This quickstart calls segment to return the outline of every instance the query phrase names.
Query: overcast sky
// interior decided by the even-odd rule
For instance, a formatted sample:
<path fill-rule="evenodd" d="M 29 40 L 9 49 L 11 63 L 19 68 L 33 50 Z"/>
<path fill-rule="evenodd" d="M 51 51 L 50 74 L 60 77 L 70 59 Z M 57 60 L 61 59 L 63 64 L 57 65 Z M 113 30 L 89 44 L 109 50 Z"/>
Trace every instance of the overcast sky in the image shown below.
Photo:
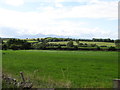
<path fill-rule="evenodd" d="M 110 38 L 114 39 L 118 38 L 118 19 L 117 21 L 118 15 L 118 0 L 0 0 L 0 37 L 14 37 L 22 35 L 30 35 L 43 34 L 48 35 L 50 34 L 62 36 L 67 36 L 73 38 Z"/>

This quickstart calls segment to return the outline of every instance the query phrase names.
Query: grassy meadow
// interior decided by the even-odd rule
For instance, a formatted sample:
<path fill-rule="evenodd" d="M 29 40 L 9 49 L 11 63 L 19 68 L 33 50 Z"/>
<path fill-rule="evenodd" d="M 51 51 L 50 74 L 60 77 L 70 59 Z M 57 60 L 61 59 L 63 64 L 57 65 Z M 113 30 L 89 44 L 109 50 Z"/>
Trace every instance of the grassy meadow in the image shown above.
<path fill-rule="evenodd" d="M 118 78 L 118 52 L 109 51 L 68 51 L 48 50 L 8 50 L 4 51 L 3 49 L 2 53 L 3 51 L 3 72 L 7 74 L 20 80 L 21 79 L 19 73 L 21 71 L 23 71 L 27 79 L 30 78 L 30 81 L 34 84 L 33 88 L 54 88 L 52 87 L 61 88 L 63 87 L 68 88 L 109 88 L 113 87 L 113 83 L 112 80 Z"/>

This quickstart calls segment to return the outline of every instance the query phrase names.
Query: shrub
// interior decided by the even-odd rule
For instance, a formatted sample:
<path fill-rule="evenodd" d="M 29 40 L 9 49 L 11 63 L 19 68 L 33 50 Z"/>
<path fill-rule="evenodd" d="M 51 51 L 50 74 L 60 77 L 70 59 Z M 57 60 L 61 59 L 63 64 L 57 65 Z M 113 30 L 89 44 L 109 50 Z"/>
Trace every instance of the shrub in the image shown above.
<path fill-rule="evenodd" d="M 47 45 L 47 43 L 42 43 L 44 42 L 40 43 L 36 43 L 31 46 L 35 49 L 45 49 Z"/>
<path fill-rule="evenodd" d="M 18 50 L 23 48 L 22 47 L 21 45 L 11 44 L 10 47 L 10 49 L 14 50 Z"/>
<path fill-rule="evenodd" d="M 5 44 L 2 44 L 2 50 L 7 50 L 8 48 L 9 47 Z"/>
<path fill-rule="evenodd" d="M 116 49 L 116 48 L 111 46 L 111 47 L 108 48 L 109 51 L 115 51 Z"/>
<path fill-rule="evenodd" d="M 61 49 L 61 45 L 58 45 L 58 49 Z"/>
<path fill-rule="evenodd" d="M 75 45 L 74 48 L 76 50 L 78 50 L 78 46 Z"/>
<path fill-rule="evenodd" d="M 101 49 L 98 45 L 96 49 L 99 50 Z"/>
<path fill-rule="evenodd" d="M 106 46 L 99 46 L 102 47 L 108 47 Z"/>
<path fill-rule="evenodd" d="M 90 44 L 91 48 L 92 47 L 98 46 L 95 44 Z"/>
<path fill-rule="evenodd" d="M 118 47 L 120 47 L 120 39 L 118 39 L 114 41 L 115 45 Z"/>
<path fill-rule="evenodd" d="M 74 45 L 73 46 L 73 41 L 69 41 L 67 44 L 68 47 L 73 47 Z"/>
<path fill-rule="evenodd" d="M 83 46 L 83 43 L 79 43 L 78 47 L 79 46 Z"/>

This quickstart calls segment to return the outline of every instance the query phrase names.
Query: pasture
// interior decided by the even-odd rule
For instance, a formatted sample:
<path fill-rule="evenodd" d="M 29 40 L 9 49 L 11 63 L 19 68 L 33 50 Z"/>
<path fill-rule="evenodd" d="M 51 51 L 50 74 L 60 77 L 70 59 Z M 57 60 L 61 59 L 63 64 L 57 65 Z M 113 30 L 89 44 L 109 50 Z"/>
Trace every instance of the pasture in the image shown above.
<path fill-rule="evenodd" d="M 106 46 L 110 47 L 111 46 L 115 46 L 115 44 L 110 42 L 98 42 L 86 41 L 80 41 L 79 43 L 94 44 L 95 44 L 99 46 Z M 67 44 L 69 42 L 67 41 L 63 41 L 61 42 L 49 42 L 49 43 L 62 44 Z M 73 44 L 76 45 L 78 44 L 74 41 Z"/>
<path fill-rule="evenodd" d="M 22 71 L 24 72 L 26 78 L 30 78 L 31 82 L 34 84 L 34 88 L 64 88 L 62 87 L 69 88 L 111 88 L 113 83 L 112 80 L 118 78 L 118 52 L 108 51 L 110 52 L 104 51 L 66 51 L 48 50 L 5 50 L 7 51 L 2 51 L 3 53 L 3 58 L 2 62 L 3 66 L 3 72 L 7 74 L 20 80 L 19 72 Z"/>

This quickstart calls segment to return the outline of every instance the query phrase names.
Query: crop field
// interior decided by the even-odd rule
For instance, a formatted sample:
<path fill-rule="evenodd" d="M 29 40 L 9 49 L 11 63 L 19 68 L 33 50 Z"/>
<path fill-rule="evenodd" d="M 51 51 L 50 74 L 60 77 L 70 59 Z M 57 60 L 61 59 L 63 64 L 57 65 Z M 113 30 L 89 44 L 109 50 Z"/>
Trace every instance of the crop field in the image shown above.
<path fill-rule="evenodd" d="M 21 79 L 19 73 L 21 71 L 23 71 L 26 78 L 30 78 L 30 80 L 33 84 L 34 86 L 32 87 L 37 88 L 59 88 L 63 87 L 72 88 L 109 88 L 113 87 L 113 83 L 112 80 L 118 78 L 118 52 L 109 51 L 66 51 L 48 50 L 5 50 L 7 51 L 3 51 L 3 72 L 7 74 L 20 80 Z"/>

